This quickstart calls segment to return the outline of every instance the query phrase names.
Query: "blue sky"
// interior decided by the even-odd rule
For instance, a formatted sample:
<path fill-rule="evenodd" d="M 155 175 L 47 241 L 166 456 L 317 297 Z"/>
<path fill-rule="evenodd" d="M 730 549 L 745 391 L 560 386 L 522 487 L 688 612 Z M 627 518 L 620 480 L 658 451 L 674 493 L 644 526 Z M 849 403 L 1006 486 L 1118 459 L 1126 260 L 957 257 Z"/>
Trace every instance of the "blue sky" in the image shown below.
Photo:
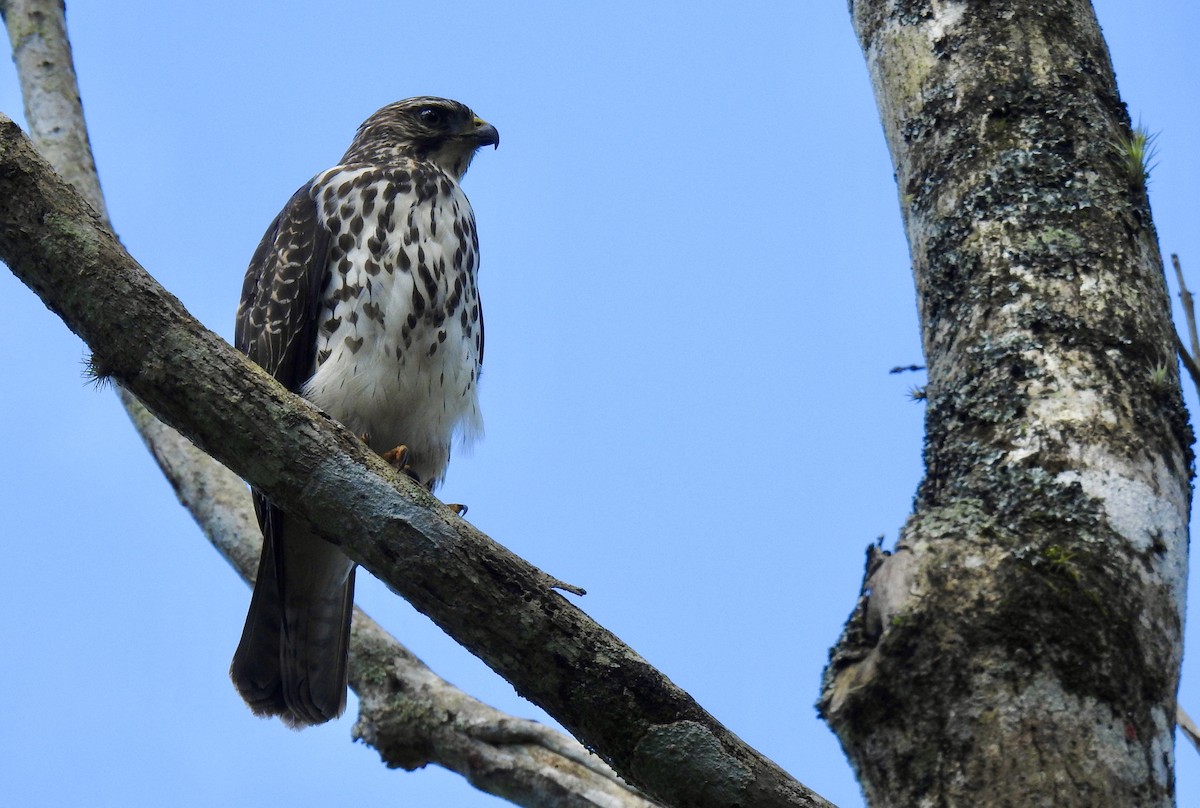
<path fill-rule="evenodd" d="M 863 804 L 835 738 L 814 714 L 822 666 L 857 595 L 865 546 L 881 534 L 894 543 L 921 473 L 922 408 L 906 396 L 922 375 L 888 376 L 889 367 L 921 363 L 913 289 L 888 155 L 845 3 L 688 4 L 424 3 L 166 3 L 129 0 L 118 4 L 71 3 L 68 18 L 93 146 L 114 225 L 130 252 L 208 326 L 229 339 L 243 270 L 265 227 L 297 186 L 341 156 L 360 120 L 390 100 L 421 94 L 447 95 L 469 104 L 502 132 L 502 148 L 480 154 L 464 184 L 478 215 L 489 344 L 481 397 L 488 433 L 473 452 L 453 459 L 442 499 L 469 503 L 474 524 L 550 573 L 589 589 L 581 605 L 681 685 L 739 735 L 842 808 Z M 9 380 L 0 401 L 0 444 L 8 461 L 0 493 L 6 541 L 0 542 L 0 710 L 0 802 L 15 805 L 327 805 L 329 800 L 470 808 L 503 804 L 439 770 L 386 771 L 372 750 L 349 741 L 355 703 L 343 720 L 299 734 L 249 715 L 226 678 L 250 592 L 203 540 L 146 454 L 114 397 L 83 382 L 84 347 L 16 280 L 0 273 L 0 362 Z M 1131 115 L 1161 135 L 1150 193 L 1164 253 L 1179 252 L 1200 289 L 1197 8 L 1181 0 L 1144 4 L 1096 2 Z M 405 604 L 363 575 L 358 602 L 442 675 L 483 700 L 524 717 L 542 714 Z M 1200 757 L 1178 746 L 1180 804 L 1200 804 Z M 0 68 L 0 110 L 20 120 L 21 101 L 13 68 Z M 1200 664 L 1186 660 L 1180 696 L 1200 715 Z M 1193 608 L 1187 648 L 1198 644 Z"/>

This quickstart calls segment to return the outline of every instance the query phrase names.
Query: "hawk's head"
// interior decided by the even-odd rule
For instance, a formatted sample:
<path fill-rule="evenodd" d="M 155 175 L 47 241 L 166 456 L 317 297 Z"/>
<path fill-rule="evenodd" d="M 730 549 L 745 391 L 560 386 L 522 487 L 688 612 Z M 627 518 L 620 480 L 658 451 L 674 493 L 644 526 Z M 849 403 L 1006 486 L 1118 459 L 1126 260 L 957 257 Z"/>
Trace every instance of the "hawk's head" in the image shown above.
<path fill-rule="evenodd" d="M 499 146 L 499 135 L 495 128 L 477 116 L 466 106 L 455 101 L 434 97 L 415 97 L 387 105 L 368 118 L 360 127 L 342 162 L 385 162 L 394 157 L 407 157 L 434 162 L 453 177 L 460 178 L 466 171 L 477 149 L 485 145 Z"/>

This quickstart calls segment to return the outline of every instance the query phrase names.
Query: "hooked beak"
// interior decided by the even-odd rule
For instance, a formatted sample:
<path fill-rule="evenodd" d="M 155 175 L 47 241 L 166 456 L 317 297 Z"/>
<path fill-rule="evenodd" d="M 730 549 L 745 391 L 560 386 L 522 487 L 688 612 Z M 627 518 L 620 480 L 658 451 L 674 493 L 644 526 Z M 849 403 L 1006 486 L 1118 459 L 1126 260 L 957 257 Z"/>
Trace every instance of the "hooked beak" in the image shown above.
<path fill-rule="evenodd" d="M 500 138 L 496 128 L 477 116 L 473 120 L 474 129 L 469 135 L 475 139 L 478 147 L 486 145 L 493 145 L 494 148 L 498 148 Z"/>

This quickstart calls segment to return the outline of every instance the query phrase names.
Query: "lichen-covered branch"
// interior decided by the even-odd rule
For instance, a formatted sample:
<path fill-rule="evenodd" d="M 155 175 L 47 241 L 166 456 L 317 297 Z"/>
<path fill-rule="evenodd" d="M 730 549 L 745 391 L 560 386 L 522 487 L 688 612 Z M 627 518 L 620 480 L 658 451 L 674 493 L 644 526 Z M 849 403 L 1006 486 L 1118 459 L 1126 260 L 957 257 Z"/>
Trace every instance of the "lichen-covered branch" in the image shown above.
<path fill-rule="evenodd" d="M 351 640 L 350 685 L 361 698 L 354 736 L 375 748 L 387 766 L 412 769 L 432 763 L 461 774 L 477 788 L 530 808 L 550 805 L 583 808 L 653 808 L 658 805 L 624 783 L 610 768 L 574 740 L 540 724 L 508 715 L 478 701 L 436 675 L 361 610 L 355 611 Z M 247 490 L 240 479 L 197 449 L 192 443 L 139 407 L 131 411 L 139 432 L 177 494 L 214 545 L 248 584 L 254 581 L 262 541 Z"/>
<path fill-rule="evenodd" d="M 1191 435 L 1181 398 L 1166 286 L 1144 186 L 1145 166 L 1130 159 L 1132 133 L 1095 16 L 1087 0 L 968 2 L 854 0 L 851 14 L 870 72 L 895 170 L 914 269 L 928 370 L 926 474 L 894 554 L 876 556 L 857 607 L 827 669 L 821 709 L 838 735 L 873 805 L 967 804 L 1041 806 L 1172 805 L 1173 733 L 1186 574 Z"/>
<path fill-rule="evenodd" d="M 0 118 L 0 196 L 11 201 L 0 209 L 0 258 L 92 348 L 95 372 L 119 381 L 154 413 L 293 514 L 307 521 L 514 685 L 523 695 L 541 706 L 629 780 L 666 804 L 684 806 L 803 806 L 827 804 L 735 736 L 638 655 L 554 591 L 555 580 L 496 544 L 367 449 L 363 443 L 307 402 L 291 394 L 195 320 L 129 257 L 82 199 L 50 170 L 11 119 Z"/>
<path fill-rule="evenodd" d="M 133 343 L 93 345 L 95 371 L 120 380 L 137 379 L 130 387 L 140 392 L 164 377 L 188 384 L 185 375 L 165 369 L 177 359 L 190 367 L 204 366 L 204 353 L 186 345 L 190 335 L 229 352 L 133 263 L 108 232 L 103 200 L 92 159 L 75 79 L 61 0 L 0 0 L 22 80 L 27 115 L 44 148 L 94 209 L 85 210 L 31 150 L 13 123 L 0 115 L 0 186 L 15 205 L 3 224 L 0 253 L 26 281 L 83 336 L 123 331 L 120 321 L 147 313 L 135 306 L 110 309 L 109 323 L 101 323 L 105 304 L 136 301 L 158 309 L 150 332 L 171 342 L 158 357 L 132 350 Z M 434 762 L 461 773 L 477 787 L 521 805 L 623 808 L 652 808 L 655 804 L 620 780 L 611 769 L 576 742 L 534 722 L 513 718 L 476 701 L 439 678 L 362 612 L 356 610 L 351 647 L 351 684 L 360 695 L 360 712 L 354 735 L 376 747 L 388 765 L 412 768 Z M 604 631 L 574 611 L 573 635 L 612 638 L 593 647 L 571 647 L 574 636 L 556 639 L 564 647 L 546 656 L 569 682 L 555 685 L 565 692 L 588 681 L 563 668 L 563 653 L 592 662 L 597 676 L 618 676 L 635 662 L 637 677 L 622 687 L 644 686 L 654 705 L 690 720 L 656 724 L 635 713 L 615 713 L 647 746 L 624 755 L 624 763 L 638 766 L 637 778 L 684 805 L 718 805 L 768 794 L 764 805 L 827 805 L 715 723 L 686 696 Z M 216 546 L 247 581 L 253 579 L 259 549 L 258 531 L 241 480 L 153 415 L 121 386 L 119 392 L 138 430 L 181 499 Z M 530 588 L 549 599 L 555 580 L 495 547 L 502 563 L 512 565 L 504 592 L 492 591 L 488 599 L 528 596 Z M 309 408 L 287 413 L 300 402 L 276 389 L 270 397 L 279 406 L 274 426 L 305 424 L 317 434 L 328 428 Z M 354 483 L 337 477 L 371 472 L 341 468 L 317 495 L 356 501 Z M 200 373 L 191 380 L 195 387 L 148 397 L 169 414 L 182 397 L 214 388 Z M 254 405 L 254 398 L 232 389 L 211 399 L 207 406 Z M 671 755 L 680 750 L 706 753 L 694 766 L 677 766 Z M 429 597 L 458 599 L 466 589 L 441 590 L 433 586 Z M 536 642 L 556 640 L 533 616 Z M 468 526 L 452 517 L 450 531 L 437 537 L 443 542 Z M 521 664 L 521 647 L 495 650 Z M 393 564 L 403 556 L 400 546 L 383 551 Z M 598 667 L 589 652 L 617 655 Z M 219 440 L 220 433 L 201 428 L 199 440 Z M 630 703 L 605 706 L 601 698 L 598 710 L 629 710 Z M 117 284 L 88 301 L 93 291 L 111 281 Z M 446 510 L 423 516 L 445 523 Z M 242 428 L 249 441 L 263 426 Z M 374 482 L 395 498 L 387 480 Z M 141 362 L 157 362 L 161 377 Z M 303 473 L 294 486 L 308 491 Z M 602 751 L 608 743 L 586 735 Z M 680 741 L 659 749 L 663 739 Z M 344 465 L 346 456 L 326 459 Z"/>
<path fill-rule="evenodd" d="M 360 713 L 355 735 L 378 749 L 387 765 L 415 767 L 433 763 L 460 773 L 479 788 L 524 806 L 559 805 L 649 808 L 656 805 L 628 786 L 609 768 L 575 741 L 543 726 L 509 716 L 474 699 L 435 675 L 404 647 L 359 610 L 351 642 L 352 686 L 360 696 Z M 10 36 L 34 143 L 61 176 L 68 179 L 107 223 L 105 208 L 82 111 L 61 0 L 5 0 L 0 5 Z M 212 542 L 247 582 L 253 582 L 262 539 L 244 483 L 146 410 L 137 399 L 118 386 L 118 393 L 137 429 L 179 497 Z M 420 751 L 419 755 L 396 756 L 399 749 Z"/>

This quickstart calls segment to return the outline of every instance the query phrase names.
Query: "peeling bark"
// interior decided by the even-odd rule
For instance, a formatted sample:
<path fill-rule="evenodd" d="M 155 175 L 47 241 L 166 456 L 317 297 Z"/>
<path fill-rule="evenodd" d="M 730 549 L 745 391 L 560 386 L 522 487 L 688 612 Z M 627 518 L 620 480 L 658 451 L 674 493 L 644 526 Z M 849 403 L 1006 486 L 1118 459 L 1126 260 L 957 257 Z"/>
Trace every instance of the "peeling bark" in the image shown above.
<path fill-rule="evenodd" d="M 1092 8 L 1082 0 L 974 2 L 856 0 L 850 5 L 883 120 L 911 251 L 928 369 L 925 475 L 894 554 L 873 553 L 863 595 L 830 659 L 820 707 L 848 753 L 872 805 L 1166 806 L 1173 804 L 1173 732 L 1186 577 L 1192 436 L 1181 399 L 1168 297 L 1143 180 L 1122 153 L 1131 129 Z"/>

